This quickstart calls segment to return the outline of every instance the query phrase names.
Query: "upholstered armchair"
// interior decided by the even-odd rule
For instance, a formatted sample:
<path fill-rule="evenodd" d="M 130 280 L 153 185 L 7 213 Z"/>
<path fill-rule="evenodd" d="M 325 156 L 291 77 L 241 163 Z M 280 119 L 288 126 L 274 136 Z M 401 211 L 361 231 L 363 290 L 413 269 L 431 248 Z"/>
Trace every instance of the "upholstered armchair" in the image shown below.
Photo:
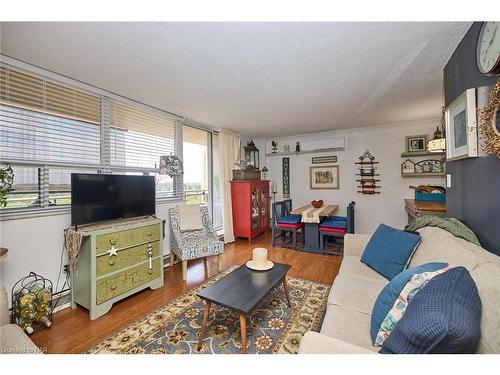
<path fill-rule="evenodd" d="M 187 264 L 188 260 L 204 258 L 205 263 L 208 256 L 218 256 L 218 267 L 219 273 L 222 269 L 223 261 L 224 243 L 218 237 L 212 225 L 207 207 L 200 207 L 200 213 L 202 217 L 203 229 L 199 230 L 185 231 L 180 231 L 179 214 L 179 209 L 177 207 L 169 209 L 170 226 L 171 230 L 170 240 L 171 248 L 170 264 L 172 267 L 175 260 L 175 256 L 181 260 L 182 264 L 182 272 L 183 280 L 186 281 L 187 275 Z"/>

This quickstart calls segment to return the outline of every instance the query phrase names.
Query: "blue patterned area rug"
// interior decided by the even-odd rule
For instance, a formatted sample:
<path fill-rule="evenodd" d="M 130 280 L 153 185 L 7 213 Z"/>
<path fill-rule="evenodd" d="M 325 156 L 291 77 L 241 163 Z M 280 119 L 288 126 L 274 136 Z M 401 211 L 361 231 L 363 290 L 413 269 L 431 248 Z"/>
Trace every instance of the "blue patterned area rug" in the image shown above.
<path fill-rule="evenodd" d="M 241 352 L 239 315 L 224 307 L 212 304 L 207 329 L 201 352 L 197 350 L 198 338 L 204 313 L 204 302 L 195 294 L 201 289 L 218 280 L 237 267 L 233 267 L 214 276 L 198 287 L 182 295 L 161 308 L 118 332 L 87 350 L 86 353 L 147 354 L 195 354 L 202 353 L 229 354 Z M 308 330 L 319 330 L 325 311 L 330 285 L 323 284 L 292 277 L 287 277 L 292 308 L 288 308 L 282 284 L 271 291 L 259 307 L 250 315 L 247 325 L 247 354 L 297 353 L 301 338 Z"/>

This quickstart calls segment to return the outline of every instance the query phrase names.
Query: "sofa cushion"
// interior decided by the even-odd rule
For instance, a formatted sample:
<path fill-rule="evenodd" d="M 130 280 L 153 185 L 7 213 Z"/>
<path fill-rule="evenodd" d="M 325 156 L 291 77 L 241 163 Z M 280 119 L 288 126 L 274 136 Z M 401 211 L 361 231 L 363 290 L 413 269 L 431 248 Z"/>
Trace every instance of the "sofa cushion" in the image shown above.
<path fill-rule="evenodd" d="M 334 217 L 329 217 L 323 220 L 322 220 L 320 225 L 323 227 L 336 228 L 346 229 L 347 227 L 347 217 L 337 216 L 332 216 Z"/>
<path fill-rule="evenodd" d="M 379 274 L 363 263 L 362 264 L 360 256 L 348 255 L 344 255 L 341 265 L 339 269 L 339 274 L 345 274 L 362 278 L 366 278 L 372 280 L 383 281 L 385 285 L 387 283 L 387 279 Z"/>
<path fill-rule="evenodd" d="M 307 331 L 301 340 L 298 353 L 301 354 L 377 354 L 371 350 L 366 349 L 335 338 L 311 331 Z"/>
<path fill-rule="evenodd" d="M 435 276 L 446 271 L 448 263 L 429 263 L 423 265 L 408 269 L 402 272 L 390 281 L 383 289 L 378 296 L 372 310 L 371 319 L 371 327 L 370 332 L 373 344 L 380 347 L 390 334 L 399 320 L 403 316 L 408 305 L 415 294 L 430 280 Z"/>
<path fill-rule="evenodd" d="M 442 229 L 434 227 L 426 227 L 419 229 L 422 240 L 410 262 L 410 267 L 412 267 L 431 262 L 444 262 L 448 263 L 450 268 L 461 266 L 465 267 L 470 271 L 474 269 L 478 262 L 478 256 L 464 243 L 477 246 L 454 236 L 450 233 Z"/>
<path fill-rule="evenodd" d="M 199 205 L 192 204 L 194 205 L 183 204 L 178 206 L 177 206 L 179 214 L 179 224 L 181 232 L 188 231 L 202 230 L 204 228 L 202 220 L 202 216 Z"/>
<path fill-rule="evenodd" d="M 284 223 L 285 224 L 295 224 L 300 223 L 302 218 L 301 215 L 288 215 L 277 219 L 277 223 L 280 224 Z"/>
<path fill-rule="evenodd" d="M 387 283 L 386 279 L 377 280 L 365 278 L 347 274 L 340 274 L 335 279 L 328 298 L 328 303 L 344 307 L 366 314 L 371 314 L 374 305 L 378 295 Z"/>
<path fill-rule="evenodd" d="M 500 295 L 500 264 L 491 262 L 478 265 L 471 273 L 471 275 L 475 282 L 478 289 L 482 304 L 481 332 L 481 336 L 477 350 L 478 353 L 500 353 L 500 336 L 498 332 L 500 325 L 500 305 L 499 301 Z"/>
<path fill-rule="evenodd" d="M 381 353 L 400 353 L 407 354 L 430 353 L 472 353 L 476 350 L 480 337 L 481 301 L 474 281 L 467 270 L 463 267 L 455 267 L 435 277 L 421 290 L 414 297 L 403 316 L 382 346 Z"/>
<path fill-rule="evenodd" d="M 320 231 L 332 233 L 337 233 L 344 234 L 346 233 L 346 229 L 344 228 L 338 228 L 326 227 L 320 226 L 319 229 Z"/>
<path fill-rule="evenodd" d="M 374 351 L 378 351 L 378 348 L 372 346 L 369 333 L 370 325 L 370 315 L 355 311 L 341 306 L 329 305 L 326 313 L 320 333 Z"/>
<path fill-rule="evenodd" d="M 288 223 L 277 223 L 276 225 L 276 229 L 284 228 L 287 229 L 299 229 L 304 225 L 301 223 L 294 223 L 296 224 Z"/>
<path fill-rule="evenodd" d="M 369 266 L 386 278 L 390 280 L 406 268 L 413 253 L 421 240 L 420 236 L 390 227 L 381 223 L 370 239 L 360 260 Z"/>

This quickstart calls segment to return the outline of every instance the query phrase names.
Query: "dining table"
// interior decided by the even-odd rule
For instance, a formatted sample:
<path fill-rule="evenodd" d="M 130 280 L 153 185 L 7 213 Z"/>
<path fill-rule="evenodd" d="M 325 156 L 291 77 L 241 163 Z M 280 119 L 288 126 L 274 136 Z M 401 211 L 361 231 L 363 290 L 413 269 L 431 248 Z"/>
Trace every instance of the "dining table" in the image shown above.
<path fill-rule="evenodd" d="M 307 252 L 322 253 L 319 244 L 319 227 L 320 223 L 323 218 L 333 216 L 338 209 L 338 205 L 323 205 L 318 208 L 312 206 L 312 203 L 304 206 L 292 209 L 291 214 L 297 215 L 301 215 L 301 221 L 304 225 L 303 232 L 303 247 L 298 249 Z"/>

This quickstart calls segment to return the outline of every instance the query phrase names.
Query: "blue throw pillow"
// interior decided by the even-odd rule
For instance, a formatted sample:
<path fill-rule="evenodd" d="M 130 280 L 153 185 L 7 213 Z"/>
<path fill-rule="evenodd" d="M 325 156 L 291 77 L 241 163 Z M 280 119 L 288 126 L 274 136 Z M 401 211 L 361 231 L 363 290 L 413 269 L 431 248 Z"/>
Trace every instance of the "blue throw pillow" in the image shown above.
<path fill-rule="evenodd" d="M 381 223 L 370 239 L 366 247 L 362 256 L 361 261 L 389 280 L 393 278 L 406 268 L 413 254 L 421 240 L 420 236 L 390 227 Z"/>
<path fill-rule="evenodd" d="M 405 313 L 382 346 L 381 353 L 396 353 L 407 354 L 430 353 L 475 353 L 481 334 L 480 325 L 482 309 L 481 302 L 475 283 L 467 270 L 463 267 L 457 267 L 435 277 L 412 299 Z"/>
<path fill-rule="evenodd" d="M 426 273 L 430 273 L 447 268 L 448 263 L 434 262 L 425 264 L 405 270 L 392 279 L 382 290 L 378 296 L 373 308 L 371 318 L 371 324 L 370 333 L 373 345 L 380 345 L 376 340 L 382 325 L 404 288 L 413 276 Z M 398 323 L 393 316 L 394 323 Z M 423 280 L 418 286 L 422 284 L 426 280 Z"/>
<path fill-rule="evenodd" d="M 302 218 L 300 215 L 288 215 L 277 219 L 278 224 L 279 223 L 294 224 L 300 223 Z"/>

